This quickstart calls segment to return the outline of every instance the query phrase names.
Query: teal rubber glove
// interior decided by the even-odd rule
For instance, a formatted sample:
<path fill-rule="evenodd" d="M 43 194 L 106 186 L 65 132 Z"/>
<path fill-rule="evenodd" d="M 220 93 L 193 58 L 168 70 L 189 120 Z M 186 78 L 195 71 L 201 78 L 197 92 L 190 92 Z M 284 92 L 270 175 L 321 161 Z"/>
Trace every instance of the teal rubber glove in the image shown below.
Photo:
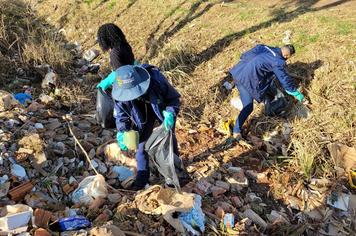
<path fill-rule="evenodd" d="M 116 76 L 116 75 L 115 71 L 112 71 L 109 75 L 96 86 L 96 88 L 102 88 L 100 89 L 105 90 L 109 88 L 114 83 Z"/>
<path fill-rule="evenodd" d="M 288 94 L 293 96 L 300 102 L 302 102 L 304 99 L 304 95 L 297 90 L 294 92 L 286 91 Z"/>
<path fill-rule="evenodd" d="M 167 131 L 173 128 L 174 124 L 174 114 L 172 112 L 164 111 L 163 112 L 164 120 L 163 122 L 164 126 Z"/>
<path fill-rule="evenodd" d="M 128 151 L 128 149 L 126 145 L 124 143 L 124 133 L 122 132 L 118 132 L 117 135 L 117 141 L 121 150 L 124 151 Z"/>

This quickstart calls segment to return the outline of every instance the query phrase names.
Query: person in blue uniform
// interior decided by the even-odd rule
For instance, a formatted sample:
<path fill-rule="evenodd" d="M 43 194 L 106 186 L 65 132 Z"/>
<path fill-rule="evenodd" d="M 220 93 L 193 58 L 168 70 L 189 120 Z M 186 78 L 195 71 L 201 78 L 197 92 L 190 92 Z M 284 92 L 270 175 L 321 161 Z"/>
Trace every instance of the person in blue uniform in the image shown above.
<path fill-rule="evenodd" d="M 236 86 L 239 91 L 243 107 L 236 120 L 236 123 L 233 130 L 233 137 L 239 141 L 242 137 L 242 126 L 253 110 L 253 101 L 262 102 L 268 89 L 272 82 L 273 76 L 277 78 L 284 90 L 290 95 L 294 96 L 298 101 L 303 102 L 304 97 L 297 88 L 295 82 L 288 74 L 285 68 L 287 60 L 295 53 L 295 49 L 293 45 L 286 45 L 280 48 L 267 46 L 268 45 L 258 45 L 241 55 L 239 63 L 237 64 L 229 71 L 233 78 Z"/>
<path fill-rule="evenodd" d="M 167 80 L 163 75 L 158 68 L 150 65 L 145 64 L 143 65 L 128 65 L 119 67 L 116 71 L 116 76 L 113 84 L 112 95 L 115 104 L 114 109 L 114 116 L 116 120 L 117 134 L 117 140 L 122 151 L 127 151 L 128 149 L 125 144 L 124 139 L 124 132 L 135 130 L 139 132 L 139 146 L 136 152 L 137 168 L 137 175 L 132 187 L 133 190 L 143 189 L 148 182 L 150 174 L 148 166 L 148 155 L 144 148 L 146 142 L 151 135 L 156 122 L 163 123 L 166 130 L 172 130 L 174 135 L 175 122 L 180 106 L 180 95 L 177 91 Z M 173 135 L 174 151 L 178 156 L 178 148 L 175 136 Z"/>

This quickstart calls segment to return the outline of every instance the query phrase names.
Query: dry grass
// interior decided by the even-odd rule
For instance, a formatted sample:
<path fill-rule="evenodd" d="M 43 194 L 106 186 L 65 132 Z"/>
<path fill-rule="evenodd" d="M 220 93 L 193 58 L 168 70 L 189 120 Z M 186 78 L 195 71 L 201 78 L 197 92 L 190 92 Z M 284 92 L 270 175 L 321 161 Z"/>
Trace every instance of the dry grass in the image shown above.
<path fill-rule="evenodd" d="M 163 69 L 167 75 L 182 93 L 184 106 L 181 115 L 191 124 L 206 122 L 216 127 L 221 118 L 230 116 L 232 112 L 228 104 L 229 96 L 225 96 L 219 88 L 227 70 L 235 64 L 242 52 L 252 47 L 257 43 L 282 46 L 283 32 L 290 29 L 293 33 L 292 42 L 297 46 L 297 53 L 290 63 L 291 71 L 305 78 L 299 83 L 311 101 L 312 116 L 308 119 L 288 119 L 293 128 L 289 153 L 295 159 L 291 163 L 291 170 L 295 170 L 296 176 L 308 179 L 315 176 L 333 175 L 333 171 L 326 145 L 336 141 L 352 146 L 356 146 L 356 99 L 354 95 L 356 86 L 356 68 L 354 40 L 356 35 L 356 11 L 355 2 L 350 1 L 337 6 L 329 6 L 331 2 L 326 0 L 316 1 L 236 1 L 221 6 L 218 1 L 201 1 L 197 0 L 183 1 L 150 1 L 105 1 L 94 0 L 81 3 L 65 0 L 59 4 L 54 0 L 50 0 L 37 4 L 37 9 L 50 23 L 65 30 L 67 39 L 79 41 L 86 47 L 93 47 L 97 28 L 104 22 L 114 22 L 122 27 L 138 58 L 146 58 L 152 42 L 159 47 L 149 60 Z M 251 122 L 251 129 L 259 130 L 261 136 L 279 124 L 282 120 L 269 120 L 265 121 L 266 117 L 260 115 L 261 108 L 257 108 L 254 114 L 256 122 Z M 258 121 L 265 122 L 266 126 L 253 127 Z M 322 63 L 317 66 L 318 59 Z"/>

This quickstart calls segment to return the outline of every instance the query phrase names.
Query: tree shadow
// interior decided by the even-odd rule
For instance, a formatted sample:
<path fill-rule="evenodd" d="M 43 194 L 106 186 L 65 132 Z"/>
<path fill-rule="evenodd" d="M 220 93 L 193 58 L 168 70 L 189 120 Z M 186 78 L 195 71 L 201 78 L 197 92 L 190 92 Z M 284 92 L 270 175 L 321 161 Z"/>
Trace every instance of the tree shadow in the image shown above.
<path fill-rule="evenodd" d="M 133 6 L 137 3 L 138 0 L 129 0 L 129 2 L 125 9 L 124 9 L 115 16 L 119 17 L 127 11 Z"/>
<path fill-rule="evenodd" d="M 320 0 L 312 0 L 308 1 L 297 1 L 301 4 L 294 10 L 290 11 L 285 11 L 283 6 L 279 11 L 274 13 L 274 17 L 272 19 L 250 27 L 241 31 L 230 34 L 220 39 L 215 42 L 208 48 L 197 54 L 194 58 L 194 64 L 197 66 L 201 64 L 214 58 L 217 54 L 221 52 L 227 47 L 234 41 L 240 39 L 245 35 L 250 34 L 269 27 L 275 23 L 284 23 L 289 22 L 301 15 L 305 14 L 309 12 L 314 12 L 327 9 L 333 7 L 337 6 L 350 1 L 351 0 L 341 0 L 322 6 L 315 8 L 312 7 Z M 195 68 L 189 73 L 194 72 Z"/>
<path fill-rule="evenodd" d="M 200 17 L 209 10 L 218 3 L 208 3 L 203 9 L 198 12 L 197 11 L 202 4 L 208 2 L 208 0 L 198 0 L 191 6 L 186 16 L 182 19 L 172 28 L 173 24 L 172 24 L 165 30 L 163 34 L 156 39 L 154 39 L 154 33 L 159 29 L 166 19 L 179 9 L 179 7 L 183 5 L 186 1 L 184 1 L 171 11 L 169 15 L 162 20 L 155 29 L 156 31 L 152 31 L 149 36 L 146 43 L 146 55 L 144 56 L 144 60 L 149 60 L 153 58 L 158 55 L 158 50 L 164 46 L 166 40 L 174 35 L 188 24 L 194 20 Z"/>

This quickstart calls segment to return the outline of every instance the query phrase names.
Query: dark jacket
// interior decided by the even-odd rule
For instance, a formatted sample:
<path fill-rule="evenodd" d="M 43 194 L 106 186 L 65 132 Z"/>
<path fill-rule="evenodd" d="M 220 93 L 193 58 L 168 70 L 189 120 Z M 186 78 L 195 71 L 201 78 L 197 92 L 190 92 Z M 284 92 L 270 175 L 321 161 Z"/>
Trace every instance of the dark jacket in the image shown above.
<path fill-rule="evenodd" d="M 231 74 L 234 79 L 235 83 L 240 83 L 247 89 L 250 94 L 256 101 L 261 102 L 269 85 L 271 84 L 273 75 L 275 75 L 284 89 L 288 91 L 293 92 L 297 90 L 294 80 L 288 75 L 285 69 L 286 63 L 286 59 L 284 59 L 280 48 L 271 47 L 264 45 L 257 45 L 257 46 L 241 55 L 240 62 L 233 67 L 230 71 Z"/>
<path fill-rule="evenodd" d="M 151 78 L 150 85 L 146 93 L 143 97 L 147 99 L 159 121 L 162 122 L 164 120 L 162 112 L 165 110 L 171 112 L 176 116 L 178 115 L 180 104 L 180 94 L 176 90 L 167 80 L 159 70 L 158 68 L 146 64 L 142 65 L 150 74 Z M 138 108 L 134 101 L 123 102 L 115 101 L 114 112 L 114 116 L 116 119 L 116 125 L 119 132 L 127 131 L 133 129 L 138 130 L 142 130 L 147 114 L 144 114 L 144 110 Z M 147 117 L 147 119 L 153 119 L 156 117 Z"/>

